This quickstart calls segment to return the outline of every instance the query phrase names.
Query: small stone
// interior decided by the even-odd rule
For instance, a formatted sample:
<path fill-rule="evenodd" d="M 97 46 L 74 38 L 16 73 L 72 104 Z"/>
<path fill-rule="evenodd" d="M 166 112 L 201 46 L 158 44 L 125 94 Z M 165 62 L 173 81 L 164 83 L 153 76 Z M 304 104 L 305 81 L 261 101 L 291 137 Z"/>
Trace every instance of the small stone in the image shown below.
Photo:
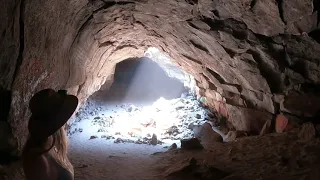
<path fill-rule="evenodd" d="M 105 135 L 101 135 L 101 138 L 107 138 L 107 136 Z"/>
<path fill-rule="evenodd" d="M 196 118 L 199 119 L 201 119 L 201 115 L 200 114 L 196 114 Z"/>
<path fill-rule="evenodd" d="M 105 132 L 105 130 L 104 130 L 100 128 L 99 130 L 98 128 L 98 132 Z"/>
<path fill-rule="evenodd" d="M 158 142 L 156 134 L 153 134 L 151 140 L 150 144 L 155 145 L 157 145 Z"/>
<path fill-rule="evenodd" d="M 177 132 L 172 132 L 174 133 L 171 135 L 176 136 L 179 134 Z"/>
<path fill-rule="evenodd" d="M 134 142 L 136 144 L 143 144 L 143 140 L 142 142 L 140 139 Z"/>
<path fill-rule="evenodd" d="M 178 144 L 174 143 L 168 148 L 168 150 L 172 150 L 177 149 L 177 145 Z"/>
<path fill-rule="evenodd" d="M 123 143 L 124 142 L 123 139 L 119 138 L 118 138 L 113 142 L 116 143 Z"/>
<path fill-rule="evenodd" d="M 184 106 L 179 106 L 174 109 L 179 110 L 180 110 L 184 108 Z"/>
<path fill-rule="evenodd" d="M 128 139 L 123 139 L 121 140 L 125 143 L 135 143 L 135 141 Z"/>
<path fill-rule="evenodd" d="M 121 133 L 120 132 L 116 132 L 115 135 L 121 135 Z"/>
<path fill-rule="evenodd" d="M 93 135 L 89 138 L 91 139 L 89 140 L 98 138 L 98 136 L 94 135 Z"/>
<path fill-rule="evenodd" d="M 203 147 L 200 142 L 199 139 L 195 138 L 190 138 L 192 139 L 186 139 L 180 140 L 181 142 L 181 148 L 184 149 L 190 150 L 195 149 L 203 149 Z"/>
<path fill-rule="evenodd" d="M 231 142 L 236 140 L 237 136 L 237 132 L 235 131 L 229 131 L 226 136 L 223 137 L 223 142 Z"/>
<path fill-rule="evenodd" d="M 277 133 L 282 133 L 286 127 L 288 123 L 288 118 L 287 118 L 283 115 L 282 114 L 278 114 L 276 118 L 276 124 L 275 129 Z"/>
<path fill-rule="evenodd" d="M 127 111 L 128 112 L 132 112 L 133 108 L 134 107 L 129 107 Z"/>
<path fill-rule="evenodd" d="M 116 139 L 112 136 L 107 136 L 106 138 L 107 140 L 112 139 Z"/>
<path fill-rule="evenodd" d="M 299 139 L 303 141 L 309 141 L 315 137 L 316 133 L 314 125 L 310 122 L 308 123 L 304 123 L 302 126 L 300 131 L 298 135 Z"/>
<path fill-rule="evenodd" d="M 150 154 L 152 155 L 157 155 L 163 153 L 161 152 L 156 152 L 154 153 Z"/>

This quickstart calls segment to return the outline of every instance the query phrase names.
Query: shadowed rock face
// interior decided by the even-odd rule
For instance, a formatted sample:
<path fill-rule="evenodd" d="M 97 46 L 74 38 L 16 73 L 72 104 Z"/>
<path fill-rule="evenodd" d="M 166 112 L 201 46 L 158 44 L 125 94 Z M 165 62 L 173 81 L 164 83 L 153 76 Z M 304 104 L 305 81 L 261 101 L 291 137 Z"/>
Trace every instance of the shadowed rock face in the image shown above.
<path fill-rule="evenodd" d="M 195 77 L 199 88 L 199 94 L 206 97 L 206 105 L 228 117 L 235 128 L 242 131 L 259 131 L 267 120 L 272 119 L 272 115 L 282 111 L 298 116 L 312 116 L 319 106 L 319 94 L 314 90 L 320 82 L 320 44 L 315 39 L 319 20 L 316 3 L 311 0 L 234 0 L 230 1 L 218 0 L 203 0 L 195 1 L 173 0 L 160 1 L 156 0 L 103 0 L 76 0 L 62 1 L 52 0 L 44 1 L 4 0 L 2 5 L 4 10 L 0 12 L 0 87 L 7 91 L 11 91 L 12 97 L 11 108 L 8 120 L 21 148 L 27 133 L 26 126 L 29 118 L 28 101 L 35 92 L 44 88 L 66 88 L 83 100 L 104 85 L 109 88 L 112 83 L 116 63 L 131 57 L 142 57 L 148 47 L 155 47 L 171 57 L 173 61 Z M 297 99 L 304 99 L 297 103 Z"/>

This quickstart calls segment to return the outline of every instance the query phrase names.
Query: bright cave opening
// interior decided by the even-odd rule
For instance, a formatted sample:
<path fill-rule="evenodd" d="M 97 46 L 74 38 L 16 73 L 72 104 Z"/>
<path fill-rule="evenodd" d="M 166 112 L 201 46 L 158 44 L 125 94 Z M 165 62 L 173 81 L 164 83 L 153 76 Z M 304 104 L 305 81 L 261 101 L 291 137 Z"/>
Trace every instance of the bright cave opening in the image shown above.
<path fill-rule="evenodd" d="M 196 84 L 194 78 L 176 65 L 172 63 L 170 59 L 155 48 L 151 48 L 146 51 L 144 58 L 132 58 L 124 60 L 116 64 L 112 85 L 107 88 L 102 88 L 90 97 L 85 104 L 76 115 L 73 125 L 69 132 L 70 134 L 81 133 L 85 139 L 104 139 L 114 143 L 127 143 L 168 146 L 175 143 L 179 146 L 181 139 L 188 139 L 194 137 L 193 127 L 200 126 L 213 117 L 210 111 L 203 106 L 196 96 Z"/>

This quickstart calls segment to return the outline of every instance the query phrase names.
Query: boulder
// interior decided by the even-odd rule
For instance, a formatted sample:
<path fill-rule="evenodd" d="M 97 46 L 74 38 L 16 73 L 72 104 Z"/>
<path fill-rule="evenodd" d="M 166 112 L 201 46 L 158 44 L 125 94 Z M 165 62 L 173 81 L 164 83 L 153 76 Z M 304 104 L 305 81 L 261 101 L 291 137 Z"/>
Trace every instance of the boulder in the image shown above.
<path fill-rule="evenodd" d="M 193 127 L 194 137 L 200 139 L 202 143 L 206 144 L 207 143 L 222 142 L 222 138 L 219 134 L 214 131 L 209 123 L 205 123 L 202 125 L 195 126 Z"/>
<path fill-rule="evenodd" d="M 228 120 L 238 132 L 239 131 L 251 132 L 258 135 L 266 122 L 272 120 L 272 114 L 265 112 L 246 108 L 233 106 L 227 104 L 227 108 L 228 112 L 229 115 Z"/>

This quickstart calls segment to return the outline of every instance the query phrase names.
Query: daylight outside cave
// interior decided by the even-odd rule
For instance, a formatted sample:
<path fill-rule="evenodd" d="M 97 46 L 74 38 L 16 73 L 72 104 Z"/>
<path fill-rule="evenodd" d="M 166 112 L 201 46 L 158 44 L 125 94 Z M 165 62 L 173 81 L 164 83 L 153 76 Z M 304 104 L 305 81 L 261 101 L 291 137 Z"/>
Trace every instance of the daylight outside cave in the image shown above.
<path fill-rule="evenodd" d="M 121 61 L 116 66 L 111 87 L 105 88 L 104 86 L 89 98 L 76 115 L 69 131 L 70 136 L 79 133 L 84 135 L 83 137 L 90 140 L 99 138 L 108 140 L 115 143 L 129 143 L 170 146 L 173 143 L 180 145 L 180 140 L 194 137 L 193 128 L 202 125 L 207 121 L 213 121 L 213 114 L 203 106 L 199 99 L 204 100 L 203 98 L 196 97 L 197 91 L 194 78 L 176 65 L 172 63 L 169 57 L 165 56 L 157 48 L 149 48 L 146 52 L 144 57 L 140 58 L 132 58 Z"/>

